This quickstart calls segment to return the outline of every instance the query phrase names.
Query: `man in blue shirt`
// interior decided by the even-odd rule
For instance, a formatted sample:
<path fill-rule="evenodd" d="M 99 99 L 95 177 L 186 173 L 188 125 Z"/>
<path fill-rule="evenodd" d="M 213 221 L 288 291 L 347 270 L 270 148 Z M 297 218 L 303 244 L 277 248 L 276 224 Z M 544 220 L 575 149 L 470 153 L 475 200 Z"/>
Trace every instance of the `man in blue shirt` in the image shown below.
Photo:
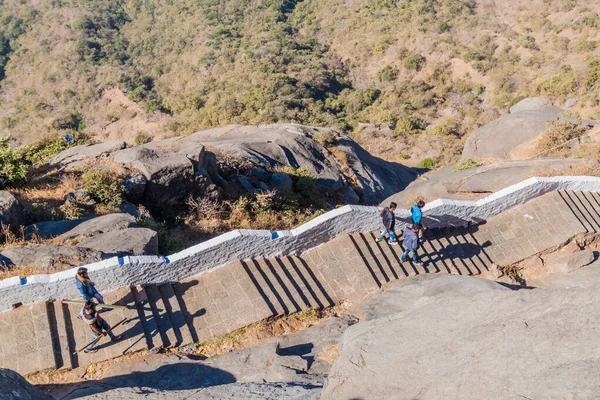
<path fill-rule="evenodd" d="M 412 206 L 410 210 L 411 214 L 412 223 L 417 224 L 421 226 L 419 233 L 419 240 L 421 240 L 422 242 L 423 231 L 422 216 L 423 218 L 422 209 L 425 205 L 425 203 L 423 200 L 419 200 L 417 203 Z"/>

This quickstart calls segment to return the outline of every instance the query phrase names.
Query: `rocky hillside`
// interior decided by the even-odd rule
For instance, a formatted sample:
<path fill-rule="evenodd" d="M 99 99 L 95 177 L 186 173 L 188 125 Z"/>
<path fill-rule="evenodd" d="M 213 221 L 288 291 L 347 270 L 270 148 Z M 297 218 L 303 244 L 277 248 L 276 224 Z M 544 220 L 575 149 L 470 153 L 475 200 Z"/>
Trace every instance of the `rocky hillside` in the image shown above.
<path fill-rule="evenodd" d="M 555 1 L 532 0 L 525 8 L 519 1 L 451 0 L 313 1 L 286 0 L 247 2 L 238 0 L 189 2 L 63 1 L 4 0 L 0 6 L 0 132 L 24 144 L 45 134 L 84 131 L 98 138 L 143 142 L 150 137 L 161 137 L 234 123 L 247 124 L 290 122 L 352 130 L 361 122 L 389 126 L 396 135 L 412 137 L 430 127 L 427 135 L 418 135 L 425 148 L 412 158 L 441 158 L 452 139 L 463 136 L 502 113 L 521 96 L 546 96 L 559 106 L 568 101 L 584 118 L 594 118 L 599 112 L 594 90 L 598 80 L 598 4 L 581 0 Z"/>

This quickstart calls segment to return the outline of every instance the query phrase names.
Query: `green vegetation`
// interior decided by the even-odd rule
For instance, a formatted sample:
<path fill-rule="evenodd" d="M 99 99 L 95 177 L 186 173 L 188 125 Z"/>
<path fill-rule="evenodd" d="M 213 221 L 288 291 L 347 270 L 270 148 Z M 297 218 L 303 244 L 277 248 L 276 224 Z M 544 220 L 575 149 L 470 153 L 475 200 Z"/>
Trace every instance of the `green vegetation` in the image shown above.
<path fill-rule="evenodd" d="M 113 207 L 121 205 L 123 188 L 122 189 L 121 181 L 116 174 L 109 170 L 98 167 L 90 167 L 82 176 L 83 183 L 85 189 L 95 201 L 101 204 Z"/>
<path fill-rule="evenodd" d="M 469 169 L 478 167 L 480 164 L 476 161 L 471 159 L 467 159 L 462 161 L 455 165 L 455 166 L 452 170 L 452 172 L 456 172 Z"/>
<path fill-rule="evenodd" d="M 424 158 L 417 164 L 417 168 L 428 169 L 432 169 L 436 164 L 435 160 L 434 160 L 431 158 Z"/>
<path fill-rule="evenodd" d="M 26 180 L 27 172 L 28 169 L 19 153 L 13 150 L 9 145 L 9 137 L 2 137 L 0 140 L 0 186 L 2 187 L 14 185 L 22 183 Z"/>
<path fill-rule="evenodd" d="M 136 146 L 140 146 L 144 144 L 148 143 L 152 141 L 152 137 L 145 132 L 143 131 L 139 131 L 136 135 L 134 139 L 134 142 Z"/>

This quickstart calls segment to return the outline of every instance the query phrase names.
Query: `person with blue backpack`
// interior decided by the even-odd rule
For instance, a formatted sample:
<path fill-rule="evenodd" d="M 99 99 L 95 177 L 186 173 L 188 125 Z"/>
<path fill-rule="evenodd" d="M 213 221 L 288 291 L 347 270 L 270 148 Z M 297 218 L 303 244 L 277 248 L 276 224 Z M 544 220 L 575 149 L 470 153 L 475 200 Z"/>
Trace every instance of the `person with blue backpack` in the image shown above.
<path fill-rule="evenodd" d="M 423 212 L 422 214 L 422 209 L 425 205 L 425 202 L 422 200 L 418 200 L 416 204 L 412 205 L 410 210 L 411 214 L 412 223 L 419 226 L 419 241 L 423 241 L 423 232 L 424 226 L 422 222 Z"/>
<path fill-rule="evenodd" d="M 91 281 L 89 277 L 87 268 L 83 267 L 78 269 L 76 276 L 76 284 L 77 288 L 81 294 L 84 301 L 88 301 L 93 298 L 97 300 L 99 304 L 105 304 L 103 297 L 98 291 L 95 287 L 95 284 Z M 76 316 L 81 320 L 83 315 L 83 310 Z"/>

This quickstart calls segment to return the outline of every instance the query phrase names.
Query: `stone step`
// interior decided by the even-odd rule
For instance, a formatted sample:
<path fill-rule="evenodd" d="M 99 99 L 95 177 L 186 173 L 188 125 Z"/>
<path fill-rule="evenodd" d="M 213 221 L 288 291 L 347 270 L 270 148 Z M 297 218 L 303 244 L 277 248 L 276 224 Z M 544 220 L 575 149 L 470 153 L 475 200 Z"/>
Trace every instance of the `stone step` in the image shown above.
<path fill-rule="evenodd" d="M 456 243 L 458 250 L 458 252 L 462 262 L 469 271 L 471 275 L 479 275 L 481 272 L 478 266 L 474 262 L 473 258 L 475 251 L 470 248 L 470 244 L 466 242 L 459 228 L 454 229 L 448 230 L 448 234 L 450 234 Z"/>
<path fill-rule="evenodd" d="M 185 301 L 185 294 L 186 288 L 189 288 L 189 284 L 178 282 L 172 285 L 175 297 L 178 301 L 179 307 L 184 317 L 185 323 L 190 333 L 191 338 L 193 343 L 198 343 L 199 339 L 196 330 L 194 326 L 194 317 L 190 311 L 189 311 Z M 192 306 L 196 303 L 192 300 Z M 193 310 L 195 312 L 199 310 Z"/>
<path fill-rule="evenodd" d="M 371 232 L 363 234 L 363 236 L 367 243 L 373 250 L 373 252 L 379 260 L 390 280 L 396 280 L 406 276 L 401 267 L 401 264 L 391 249 L 392 246 L 385 239 L 378 242 L 376 240 L 378 233 Z"/>
<path fill-rule="evenodd" d="M 561 197 L 569 207 L 577 219 L 585 230 L 586 233 L 596 233 L 598 230 L 595 228 L 593 220 L 591 219 L 587 210 L 582 204 L 578 197 L 574 191 L 559 191 L 559 194 Z"/>
<path fill-rule="evenodd" d="M 298 296 L 296 297 L 298 305 L 303 309 L 308 308 L 319 308 L 318 304 L 311 295 L 307 286 L 308 282 L 297 266 L 291 263 L 288 257 L 279 257 L 271 260 L 271 262 L 276 264 L 286 277 L 286 281 L 293 287 L 293 293 Z"/>
<path fill-rule="evenodd" d="M 303 286 L 306 287 L 307 292 L 306 297 L 314 308 L 322 308 L 330 306 L 333 302 L 333 301 L 320 281 L 316 276 L 313 270 L 314 266 L 309 265 L 309 263 L 305 258 L 296 256 L 282 257 L 282 260 L 294 270 L 298 275 Z"/>
<path fill-rule="evenodd" d="M 464 228 L 458 228 L 457 232 L 460 236 L 463 242 L 467 244 L 470 257 L 470 259 L 477 271 L 477 274 L 481 274 L 487 272 L 492 265 L 486 259 L 486 255 L 484 254 L 484 250 L 481 246 L 474 238 L 470 233 L 469 229 L 462 227 Z"/>
<path fill-rule="evenodd" d="M 377 281 L 381 283 L 381 286 L 386 283 L 391 281 L 389 270 L 386 271 L 385 259 L 379 250 L 373 248 L 372 243 L 371 244 L 366 236 L 362 233 L 356 233 L 352 235 L 362 256 L 364 257 L 365 261 L 370 267 L 371 272 L 375 275 Z"/>
<path fill-rule="evenodd" d="M 173 329 L 173 326 L 169 317 L 167 309 L 159 290 L 156 285 L 152 284 L 144 287 L 161 337 L 162 339 L 163 347 L 167 348 L 177 346 L 177 338 Z"/>
<path fill-rule="evenodd" d="M 66 368 L 70 369 L 74 367 L 73 362 L 72 353 L 76 350 L 72 347 L 73 341 L 72 328 L 68 306 L 59 301 L 54 301 L 48 304 L 48 315 L 52 334 L 52 340 L 55 360 L 56 360 L 56 369 Z"/>
<path fill-rule="evenodd" d="M 600 207 L 596 199 L 591 192 L 573 191 L 572 194 L 576 199 L 581 207 L 586 219 L 589 223 L 593 230 L 593 233 L 597 233 L 600 232 L 600 212 L 599 214 Z"/>
<path fill-rule="evenodd" d="M 443 247 L 439 241 L 439 236 L 440 234 L 438 229 L 427 229 L 424 233 L 425 241 L 424 245 L 428 255 L 428 262 L 432 265 L 428 268 L 440 273 L 454 273 L 450 263 L 444 258 Z"/>
<path fill-rule="evenodd" d="M 440 248 L 440 253 L 443 258 L 446 262 L 450 268 L 453 274 L 464 275 L 468 275 L 468 271 L 466 269 L 462 264 L 458 258 L 458 253 L 456 247 L 452 242 L 446 235 L 444 230 L 439 230 L 436 232 L 434 232 L 435 236 L 435 241 L 439 244 Z"/>
<path fill-rule="evenodd" d="M 154 315 L 145 290 L 142 286 L 131 287 L 131 291 L 134 297 L 138 314 L 143 326 L 147 345 L 149 349 L 166 347 L 163 342 L 158 327 L 157 322 Z"/>
<path fill-rule="evenodd" d="M 48 312 L 48 307 L 45 302 L 30 306 L 21 306 L 14 310 L 2 314 L 2 319 L 0 323 L 0 368 L 8 368 L 25 375 L 42 370 L 60 368 L 57 364 L 53 344 L 52 333 L 56 326 L 52 327 Z"/>
<path fill-rule="evenodd" d="M 301 310 L 301 307 L 296 299 L 300 300 L 300 296 L 295 291 L 289 280 L 284 279 L 282 271 L 276 269 L 273 263 L 269 260 L 262 258 L 256 261 L 263 273 L 263 278 L 267 280 L 269 289 L 272 292 L 282 309 L 284 314 L 290 314 Z M 275 265 L 279 265 L 276 262 Z"/>
<path fill-rule="evenodd" d="M 282 315 L 290 313 L 290 307 L 286 303 L 281 293 L 281 289 L 276 287 L 278 286 L 276 281 L 266 266 L 260 260 L 252 259 L 245 262 L 248 268 L 248 273 L 252 276 L 256 283 L 256 287 L 261 291 L 261 295 L 269 305 L 269 307 L 273 313 L 273 315 Z"/>
<path fill-rule="evenodd" d="M 184 315 L 180 307 L 179 302 L 171 284 L 165 284 L 157 286 L 164 303 L 176 337 L 178 345 L 186 345 L 192 343 L 193 339 L 190 330 L 187 325 Z"/>

